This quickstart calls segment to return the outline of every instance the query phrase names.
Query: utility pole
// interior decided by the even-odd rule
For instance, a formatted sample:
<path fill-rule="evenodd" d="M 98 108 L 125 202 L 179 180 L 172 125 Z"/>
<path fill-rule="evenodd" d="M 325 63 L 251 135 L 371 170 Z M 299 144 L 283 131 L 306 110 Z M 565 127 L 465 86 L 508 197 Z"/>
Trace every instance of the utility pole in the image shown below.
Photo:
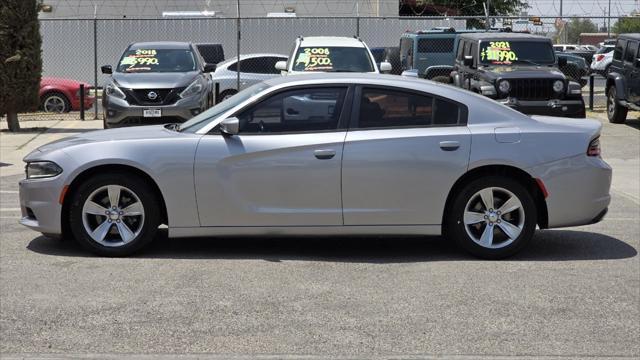
<path fill-rule="evenodd" d="M 488 30 L 490 30 L 491 26 L 490 21 L 490 8 L 491 0 L 487 0 L 485 4 L 484 3 L 485 11 L 485 28 Z"/>
<path fill-rule="evenodd" d="M 611 0 L 609 0 L 608 3 L 608 18 L 607 33 L 608 35 L 606 36 L 610 37 L 611 29 Z"/>

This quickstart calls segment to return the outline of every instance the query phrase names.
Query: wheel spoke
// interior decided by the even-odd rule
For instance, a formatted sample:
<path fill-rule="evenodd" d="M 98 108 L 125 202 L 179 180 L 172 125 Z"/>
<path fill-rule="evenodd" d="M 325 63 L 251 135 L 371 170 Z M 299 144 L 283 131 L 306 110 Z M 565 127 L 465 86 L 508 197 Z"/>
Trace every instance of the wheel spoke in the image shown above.
<path fill-rule="evenodd" d="M 479 223 L 485 221 L 483 213 L 476 212 L 470 211 L 465 211 L 463 216 L 463 220 L 465 225 L 471 225 Z"/>
<path fill-rule="evenodd" d="M 489 247 L 492 245 L 493 241 L 494 231 L 493 226 L 487 225 L 484 230 L 481 236 L 480 241 L 480 245 L 485 247 Z"/>
<path fill-rule="evenodd" d="M 518 237 L 521 232 L 520 228 L 506 221 L 503 221 L 497 224 L 500 228 L 510 239 L 514 240 Z"/>
<path fill-rule="evenodd" d="M 99 241 L 103 241 L 110 229 L 112 224 L 105 219 L 105 221 L 98 226 L 91 234 L 91 236 L 94 240 Z"/>
<path fill-rule="evenodd" d="M 515 196 L 511 196 L 498 210 L 499 211 L 504 215 L 505 214 L 520 208 L 521 204 L 519 200 Z"/>
<path fill-rule="evenodd" d="M 134 237 L 133 233 L 126 224 L 122 221 L 116 223 L 116 226 L 123 242 L 126 243 L 130 242 Z"/>
<path fill-rule="evenodd" d="M 123 215 L 121 216 L 136 216 L 143 215 L 144 210 L 143 209 L 141 202 L 136 202 L 132 204 L 123 209 Z"/>
<path fill-rule="evenodd" d="M 493 189 L 491 188 L 486 188 L 479 192 L 481 193 L 480 194 L 481 198 L 486 210 L 492 209 L 494 208 L 494 204 Z"/>
<path fill-rule="evenodd" d="M 120 186 L 111 185 L 107 187 L 108 191 L 108 194 L 111 208 L 116 207 L 116 209 L 119 205 L 120 195 Z"/>
<path fill-rule="evenodd" d="M 84 208 L 84 211 L 89 214 L 106 216 L 106 211 L 108 211 L 108 209 L 99 204 L 96 203 L 92 201 L 87 201 Z"/>

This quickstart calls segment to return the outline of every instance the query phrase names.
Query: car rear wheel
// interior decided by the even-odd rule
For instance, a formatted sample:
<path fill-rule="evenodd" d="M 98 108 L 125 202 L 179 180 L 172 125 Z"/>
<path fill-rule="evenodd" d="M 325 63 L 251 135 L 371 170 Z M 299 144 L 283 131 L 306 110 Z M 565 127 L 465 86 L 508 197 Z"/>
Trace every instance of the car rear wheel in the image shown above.
<path fill-rule="evenodd" d="M 529 192 L 518 182 L 509 178 L 492 176 L 481 178 L 466 184 L 454 199 L 449 214 L 445 214 L 445 234 L 455 240 L 457 244 L 475 256 L 487 259 L 500 259 L 513 255 L 522 249 L 531 239 L 535 230 L 536 222 L 536 213 L 535 204 Z"/>
<path fill-rule="evenodd" d="M 41 104 L 43 111 L 53 113 L 60 113 L 69 112 L 71 109 L 70 102 L 64 94 L 57 92 L 51 92 L 44 95 L 41 100 Z"/>
<path fill-rule="evenodd" d="M 611 86 L 607 92 L 607 112 L 608 120 L 612 123 L 620 124 L 625 122 L 627 115 L 628 109 L 620 105 L 617 100 L 617 94 L 615 86 Z"/>
<path fill-rule="evenodd" d="M 160 205 L 156 195 L 138 176 L 126 173 L 104 174 L 93 177 L 79 186 L 73 195 L 70 211 L 70 226 L 75 238 L 82 246 L 99 255 L 106 256 L 126 256 L 134 253 L 153 240 L 160 222 Z"/>

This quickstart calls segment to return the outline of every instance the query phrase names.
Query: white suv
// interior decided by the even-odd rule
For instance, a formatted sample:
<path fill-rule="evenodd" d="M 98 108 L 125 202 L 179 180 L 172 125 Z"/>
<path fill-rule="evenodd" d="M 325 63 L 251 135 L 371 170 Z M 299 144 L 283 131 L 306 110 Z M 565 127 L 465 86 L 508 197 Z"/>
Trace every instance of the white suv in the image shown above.
<path fill-rule="evenodd" d="M 296 39 L 294 48 L 287 61 L 276 62 L 275 67 L 284 74 L 294 74 L 324 72 L 344 72 L 377 73 L 391 71 L 391 63 L 383 62 L 378 66 L 368 46 L 358 38 L 340 37 L 320 36 L 318 37 L 300 37 Z"/>

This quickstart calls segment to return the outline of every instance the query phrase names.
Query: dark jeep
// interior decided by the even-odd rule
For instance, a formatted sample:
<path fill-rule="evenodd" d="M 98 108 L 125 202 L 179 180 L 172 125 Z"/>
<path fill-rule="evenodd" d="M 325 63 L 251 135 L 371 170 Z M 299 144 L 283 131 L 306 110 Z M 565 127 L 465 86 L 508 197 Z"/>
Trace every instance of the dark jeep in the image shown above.
<path fill-rule="evenodd" d="M 613 123 L 624 123 L 629 109 L 640 111 L 640 34 L 621 34 L 618 39 L 615 46 L 612 62 L 610 66 L 606 84 L 607 104 L 607 113 L 609 121 Z"/>
<path fill-rule="evenodd" d="M 455 85 L 489 97 L 526 114 L 574 117 L 581 118 L 585 117 L 585 107 L 580 84 L 565 76 L 557 67 L 566 65 L 566 58 L 556 59 L 551 40 L 543 37 L 519 33 L 477 33 L 475 34 L 461 34 L 456 52 L 454 70 L 451 74 Z"/>

